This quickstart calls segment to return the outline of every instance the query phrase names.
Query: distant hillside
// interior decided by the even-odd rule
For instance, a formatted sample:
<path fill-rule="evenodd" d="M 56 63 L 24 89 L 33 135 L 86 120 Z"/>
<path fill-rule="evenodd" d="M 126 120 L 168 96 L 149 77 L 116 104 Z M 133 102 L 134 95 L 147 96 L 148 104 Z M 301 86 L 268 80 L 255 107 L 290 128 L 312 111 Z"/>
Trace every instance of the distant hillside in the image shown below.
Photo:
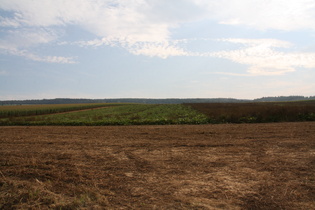
<path fill-rule="evenodd" d="M 157 104 L 170 104 L 193 103 L 231 103 L 254 102 L 267 102 L 290 101 L 313 100 L 315 100 L 315 96 L 310 97 L 298 96 L 281 96 L 277 97 L 265 97 L 257 99 L 251 100 L 240 99 L 226 98 L 191 98 L 183 99 L 175 98 L 161 99 L 139 98 L 101 99 L 82 99 L 60 98 L 52 99 L 30 100 L 12 100 L 0 101 L 0 105 L 15 105 L 50 104 L 66 104 L 89 103 L 134 103 Z"/>

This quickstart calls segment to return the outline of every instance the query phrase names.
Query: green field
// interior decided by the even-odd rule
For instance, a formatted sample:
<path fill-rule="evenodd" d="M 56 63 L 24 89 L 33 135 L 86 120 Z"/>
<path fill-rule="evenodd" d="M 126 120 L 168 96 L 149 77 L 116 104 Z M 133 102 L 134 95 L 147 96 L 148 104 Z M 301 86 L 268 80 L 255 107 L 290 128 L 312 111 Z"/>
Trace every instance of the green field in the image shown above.
<path fill-rule="evenodd" d="M 198 112 L 190 107 L 178 104 L 166 105 L 131 104 L 103 104 L 102 108 L 77 111 L 49 114 L 37 114 L 26 116 L 18 116 L 17 114 L 13 117 L 4 117 L 0 118 L 0 125 L 128 125 L 159 124 L 202 124 L 207 123 L 208 119 L 204 114 Z M 37 106 L 39 110 L 41 106 Z M 7 108 L 7 112 L 11 109 Z M 27 112 L 27 108 L 23 111 Z"/>
<path fill-rule="evenodd" d="M 0 118 L 6 118 L 26 116 L 38 115 L 51 114 L 80 110 L 97 108 L 104 107 L 121 105 L 119 104 L 113 104 L 99 103 L 95 103 L 93 104 L 63 104 L 41 105 L 18 105 L 4 106 L 0 106 Z"/>
<path fill-rule="evenodd" d="M 184 104 L 138 104 L 116 103 L 86 104 L 45 105 L 28 105 L 0 106 L 0 125 L 4 126 L 7 125 L 153 125 L 176 124 L 196 124 L 219 123 L 255 123 L 278 122 L 315 121 L 315 101 L 302 101 L 298 102 L 277 102 L 239 103 L 206 103 Z"/>

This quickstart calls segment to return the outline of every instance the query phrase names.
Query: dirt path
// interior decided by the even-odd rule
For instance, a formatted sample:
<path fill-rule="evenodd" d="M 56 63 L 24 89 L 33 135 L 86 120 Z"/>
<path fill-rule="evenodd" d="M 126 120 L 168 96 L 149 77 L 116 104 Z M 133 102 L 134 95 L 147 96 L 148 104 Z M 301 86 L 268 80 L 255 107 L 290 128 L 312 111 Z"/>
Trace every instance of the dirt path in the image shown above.
<path fill-rule="evenodd" d="M 68 127 L 0 127 L 0 205 L 0 209 L 23 208 L 43 209 L 48 208 L 76 208 L 149 209 L 315 209 L 315 123 L 279 123 L 271 124 L 194 125 L 150 126 Z"/>

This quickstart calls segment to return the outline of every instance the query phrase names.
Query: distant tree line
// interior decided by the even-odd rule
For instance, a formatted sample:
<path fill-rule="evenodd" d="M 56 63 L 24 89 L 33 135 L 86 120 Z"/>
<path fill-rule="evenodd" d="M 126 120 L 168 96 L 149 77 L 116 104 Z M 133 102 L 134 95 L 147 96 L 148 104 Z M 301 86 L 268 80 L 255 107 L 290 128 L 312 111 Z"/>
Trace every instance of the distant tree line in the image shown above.
<path fill-rule="evenodd" d="M 255 102 L 272 102 L 289 101 L 294 101 L 311 100 L 315 100 L 315 96 L 308 97 L 300 96 L 280 96 L 276 97 L 264 97 L 257 99 L 252 100 Z"/>
<path fill-rule="evenodd" d="M 185 99 L 181 98 L 154 99 L 146 98 L 135 98 L 101 99 L 81 99 L 61 98 L 51 99 L 29 100 L 10 100 L 0 101 L 0 105 L 26 105 L 49 104 L 62 104 L 95 103 L 134 103 L 157 104 L 171 104 L 194 103 L 233 103 L 256 102 L 269 102 L 290 101 L 313 100 L 315 100 L 315 96 L 308 97 L 300 96 L 280 96 L 276 97 L 265 97 L 252 100 L 239 99 L 229 98 L 189 98 Z"/>

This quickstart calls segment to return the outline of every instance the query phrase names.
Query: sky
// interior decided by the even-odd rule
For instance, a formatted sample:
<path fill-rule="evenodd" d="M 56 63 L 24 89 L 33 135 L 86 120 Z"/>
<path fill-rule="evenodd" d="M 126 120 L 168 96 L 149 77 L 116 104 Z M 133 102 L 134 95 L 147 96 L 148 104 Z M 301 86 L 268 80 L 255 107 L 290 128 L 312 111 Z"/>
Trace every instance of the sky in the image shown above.
<path fill-rule="evenodd" d="M 48 99 L 55 98 L 91 98 L 95 99 L 114 98 L 226 98 L 253 99 L 268 96 L 287 96 L 292 95 L 315 96 L 315 0 L 130 0 L 0 0 L 0 100 Z"/>

